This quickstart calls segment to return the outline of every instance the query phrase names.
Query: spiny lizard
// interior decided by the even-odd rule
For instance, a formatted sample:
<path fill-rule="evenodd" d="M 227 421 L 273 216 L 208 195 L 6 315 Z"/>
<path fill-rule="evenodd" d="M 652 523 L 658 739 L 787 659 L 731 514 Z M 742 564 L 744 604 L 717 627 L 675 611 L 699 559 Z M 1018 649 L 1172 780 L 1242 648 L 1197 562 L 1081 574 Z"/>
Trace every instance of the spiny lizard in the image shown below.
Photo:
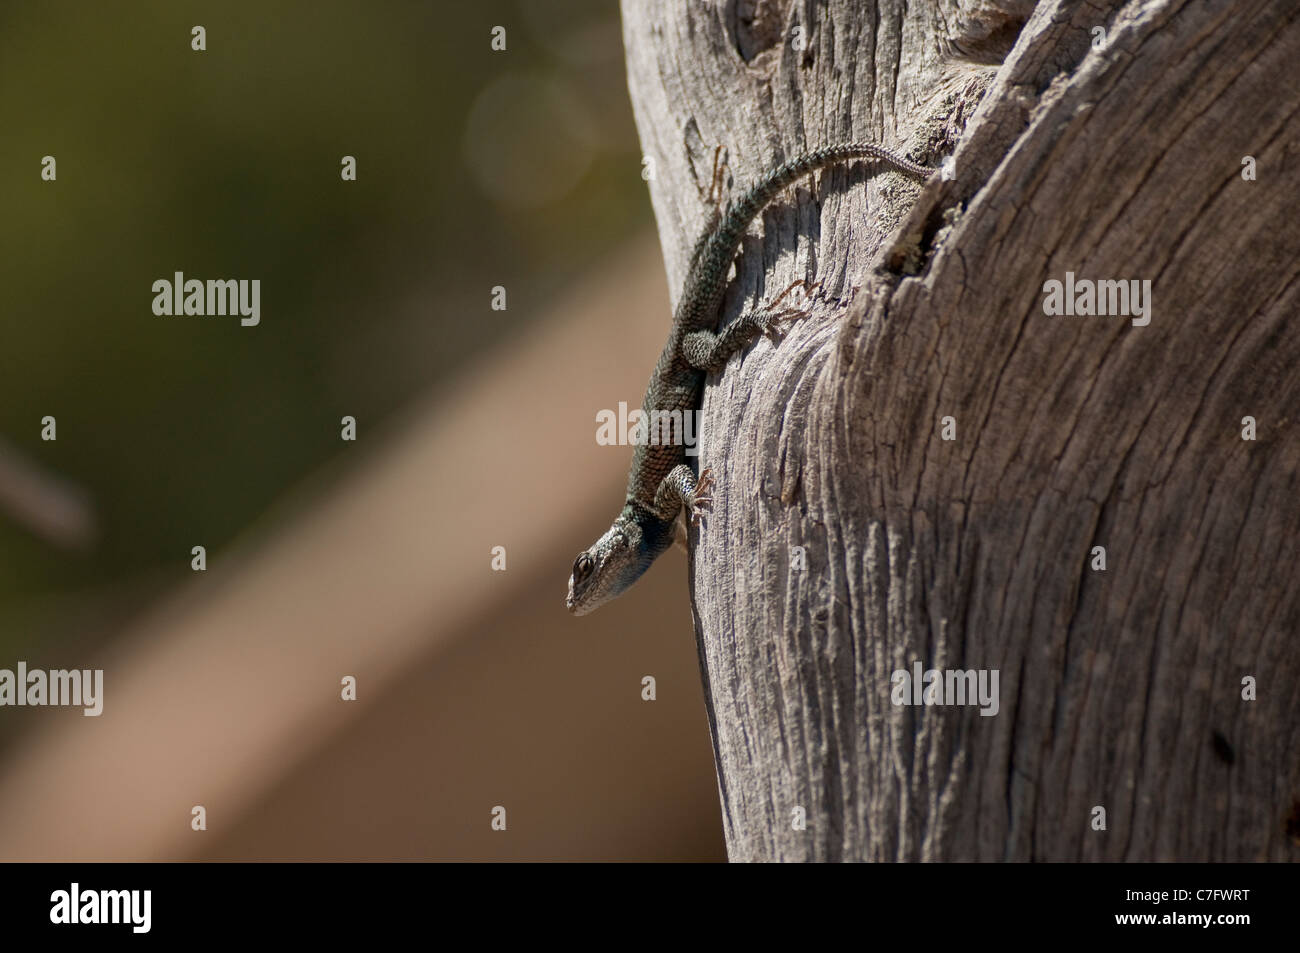
<path fill-rule="evenodd" d="M 696 244 L 668 340 L 650 378 L 642 405 L 643 419 L 649 423 L 647 438 L 637 442 L 630 471 L 625 505 L 606 533 L 574 560 L 566 604 L 575 615 L 584 615 L 627 590 L 673 542 L 675 520 L 684 506 L 693 523 L 711 502 L 712 474 L 706 467 L 697 478 L 687 462 L 682 418 L 699 410 L 706 372 L 723 367 L 730 356 L 764 333 L 771 332 L 781 315 L 773 311 L 748 312 L 719 332 L 715 331 L 732 261 L 753 218 L 784 188 L 806 173 L 859 159 L 871 160 L 923 180 L 936 171 L 871 144 L 845 143 L 805 154 L 772 170 L 706 228 Z"/>

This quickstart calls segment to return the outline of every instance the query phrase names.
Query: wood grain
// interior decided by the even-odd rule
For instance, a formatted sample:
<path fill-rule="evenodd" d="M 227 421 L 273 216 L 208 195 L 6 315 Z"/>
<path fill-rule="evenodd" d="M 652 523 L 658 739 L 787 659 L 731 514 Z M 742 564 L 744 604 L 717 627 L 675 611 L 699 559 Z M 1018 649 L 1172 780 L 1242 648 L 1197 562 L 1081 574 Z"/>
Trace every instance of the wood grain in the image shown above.
<path fill-rule="evenodd" d="M 1149 3 L 663 3 L 623 0 L 630 91 L 644 148 L 657 169 L 650 186 L 671 286 L 677 291 L 699 227 L 714 145 L 727 146 L 736 190 L 797 151 L 862 138 L 931 162 L 956 148 L 954 178 L 917 189 L 896 176 L 837 171 L 795 188 L 750 230 L 723 310 L 726 321 L 801 279 L 821 281 L 821 296 L 781 342 L 761 341 L 708 380 L 700 460 L 721 477 L 712 517 L 693 535 L 692 590 L 730 857 L 734 860 L 1296 860 L 1300 850 L 1285 829 L 1300 794 L 1300 376 L 1300 192 L 1298 188 L 1300 13 L 1287 2 Z M 919 660 L 927 667 L 999 671 L 1000 711 L 892 705 L 890 674 Z M 1070 271 L 1083 278 L 1151 280 L 1152 321 L 1043 314 L 1043 282 Z M 1242 701 L 1242 677 L 1258 679 L 1258 700 Z M 1090 568 L 1092 547 L 1106 547 L 1106 571 Z M 1243 417 L 1258 421 L 1258 440 L 1242 440 Z M 1242 179 L 1243 156 L 1257 160 L 1257 181 Z M 956 440 L 940 439 L 943 417 L 955 419 Z M 807 570 L 792 566 L 792 547 L 805 549 Z M 1094 808 L 1106 809 L 1106 830 L 1092 829 Z"/>

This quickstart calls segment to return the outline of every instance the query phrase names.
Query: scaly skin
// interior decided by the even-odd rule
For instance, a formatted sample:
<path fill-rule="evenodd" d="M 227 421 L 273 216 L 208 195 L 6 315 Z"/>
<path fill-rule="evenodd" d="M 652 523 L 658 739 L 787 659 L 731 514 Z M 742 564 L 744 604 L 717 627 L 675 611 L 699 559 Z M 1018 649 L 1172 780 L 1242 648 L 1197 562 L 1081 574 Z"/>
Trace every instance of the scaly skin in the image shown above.
<path fill-rule="evenodd" d="M 773 327 L 779 315 L 769 312 L 749 312 L 719 332 L 715 331 L 731 263 L 752 220 L 782 189 L 807 173 L 859 159 L 871 160 L 923 180 L 935 171 L 870 144 L 848 143 L 810 152 L 773 170 L 749 190 L 698 240 L 668 339 L 650 379 L 641 409 L 649 425 L 648 439 L 636 444 L 624 507 L 607 532 L 575 559 L 566 604 L 573 614 L 584 615 L 625 591 L 673 541 L 675 518 L 684 507 L 694 523 L 711 502 L 712 473 L 706 468 L 697 479 L 687 460 L 682 420 L 699 409 L 706 372 L 723 367 L 730 356 Z"/>

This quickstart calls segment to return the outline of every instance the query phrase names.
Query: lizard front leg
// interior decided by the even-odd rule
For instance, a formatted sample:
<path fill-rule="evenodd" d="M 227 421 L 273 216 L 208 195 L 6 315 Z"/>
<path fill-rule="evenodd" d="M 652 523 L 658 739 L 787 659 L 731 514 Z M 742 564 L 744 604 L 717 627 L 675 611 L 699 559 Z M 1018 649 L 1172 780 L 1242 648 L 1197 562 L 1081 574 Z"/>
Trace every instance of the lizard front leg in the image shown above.
<path fill-rule="evenodd" d="M 654 507 L 657 514 L 665 520 L 673 520 L 680 509 L 684 508 L 691 522 L 696 524 L 712 502 L 711 490 L 713 486 L 712 470 L 706 467 L 700 474 L 698 480 L 688 464 L 678 464 L 663 478 L 655 494 Z"/>

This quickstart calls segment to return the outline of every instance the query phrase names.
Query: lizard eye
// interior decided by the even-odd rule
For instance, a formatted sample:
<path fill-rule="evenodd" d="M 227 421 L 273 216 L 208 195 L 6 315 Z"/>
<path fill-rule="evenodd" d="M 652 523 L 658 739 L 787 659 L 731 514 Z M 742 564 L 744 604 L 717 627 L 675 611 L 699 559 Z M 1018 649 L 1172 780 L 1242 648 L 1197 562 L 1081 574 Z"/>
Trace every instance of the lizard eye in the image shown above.
<path fill-rule="evenodd" d="M 590 575 L 594 567 L 593 561 L 589 554 L 585 552 L 576 557 L 572 572 L 575 583 L 581 583 L 586 577 Z"/>

